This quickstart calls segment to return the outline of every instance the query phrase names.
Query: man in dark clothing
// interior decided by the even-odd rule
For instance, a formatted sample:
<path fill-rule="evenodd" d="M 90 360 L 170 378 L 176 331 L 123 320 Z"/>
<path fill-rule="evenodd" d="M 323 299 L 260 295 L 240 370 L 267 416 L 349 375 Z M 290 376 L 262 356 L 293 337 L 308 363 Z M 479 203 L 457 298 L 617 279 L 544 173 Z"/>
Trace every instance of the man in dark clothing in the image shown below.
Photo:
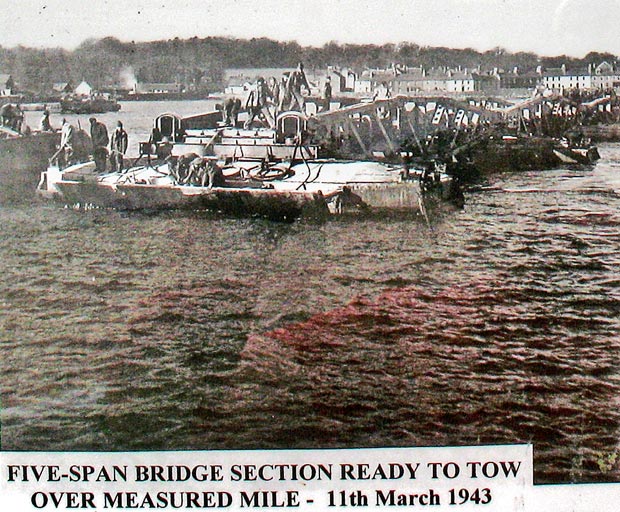
<path fill-rule="evenodd" d="M 107 128 L 103 123 L 99 122 L 93 116 L 89 120 L 91 125 L 90 132 L 93 149 L 93 159 L 95 163 L 97 172 L 102 173 L 106 171 L 106 163 L 108 154 L 107 147 L 109 140 Z"/>
<path fill-rule="evenodd" d="M 238 123 L 238 117 L 241 110 L 242 103 L 240 98 L 235 98 L 231 113 L 232 123 L 233 126 L 236 127 Z"/>
<path fill-rule="evenodd" d="M 198 159 L 202 160 L 196 153 L 188 153 L 180 156 L 176 159 L 176 164 L 174 161 L 174 157 L 168 157 L 169 164 L 172 176 L 174 177 L 177 184 L 182 185 L 189 184 Z"/>
<path fill-rule="evenodd" d="M 291 110 L 297 110 L 305 114 L 305 100 L 302 94 L 302 87 L 305 87 L 307 91 L 310 91 L 310 86 L 305 75 L 303 63 L 299 62 L 296 70 L 290 74 L 287 84 L 287 91 L 290 96 L 291 102 L 289 108 Z"/>
<path fill-rule="evenodd" d="M 49 116 L 50 114 L 49 110 L 45 109 L 42 118 L 41 118 L 39 127 L 41 132 L 50 132 L 54 131 L 53 127 L 51 125 Z"/>
<path fill-rule="evenodd" d="M 239 112 L 241 108 L 241 100 L 237 98 L 228 98 L 224 104 L 223 109 L 223 120 L 225 126 L 231 126 L 235 127 L 237 125 L 238 117 Z"/>
<path fill-rule="evenodd" d="M 254 119 L 258 117 L 261 120 L 271 128 L 275 127 L 275 121 L 268 107 L 267 102 L 270 93 L 262 77 L 258 77 L 256 84 L 251 89 L 247 98 L 245 107 L 248 113 L 248 118 L 244 124 L 244 129 L 249 129 L 251 126 Z"/>
<path fill-rule="evenodd" d="M 212 161 L 208 161 L 206 164 L 206 178 L 205 183 L 209 188 L 218 187 L 226 187 L 226 181 L 222 170 L 216 163 Z"/>
<path fill-rule="evenodd" d="M 122 170 L 124 162 L 123 160 L 128 144 L 128 137 L 127 133 L 123 128 L 122 121 L 117 121 L 117 127 L 112 135 L 111 142 L 111 153 L 110 158 L 112 170 L 114 172 Z"/>
<path fill-rule="evenodd" d="M 223 105 L 218 103 L 215 107 L 216 110 L 222 112 L 222 121 L 225 126 L 231 126 L 232 122 L 231 119 L 232 109 L 234 105 L 234 99 L 230 98 L 225 101 Z"/>
<path fill-rule="evenodd" d="M 331 78 L 328 76 L 326 80 L 323 92 L 323 111 L 329 111 L 332 97 L 332 93 Z"/>

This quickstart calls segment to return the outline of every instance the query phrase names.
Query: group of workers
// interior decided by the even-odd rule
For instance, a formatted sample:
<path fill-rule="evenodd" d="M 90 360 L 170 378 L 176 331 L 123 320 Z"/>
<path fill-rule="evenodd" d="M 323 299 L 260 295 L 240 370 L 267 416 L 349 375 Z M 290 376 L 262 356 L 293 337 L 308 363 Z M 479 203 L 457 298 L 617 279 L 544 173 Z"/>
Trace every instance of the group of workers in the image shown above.
<path fill-rule="evenodd" d="M 110 159 L 112 170 L 119 171 L 123 169 L 123 158 L 128 146 L 128 134 L 123 128 L 122 122 L 118 121 L 117 126 L 110 139 L 106 126 L 93 117 L 90 120 L 90 134 L 92 142 L 92 154 L 98 171 L 105 172 L 108 155 Z M 61 138 L 59 149 L 52 159 L 57 159 L 61 165 L 66 166 L 71 165 L 75 150 L 76 137 L 74 127 L 63 117 L 60 130 Z M 24 122 L 24 115 L 19 105 L 7 103 L 0 108 L 0 125 L 22 134 L 29 132 Z M 39 132 L 56 132 L 50 121 L 50 111 L 45 108 L 39 123 Z"/>
<path fill-rule="evenodd" d="M 222 170 L 212 158 L 206 157 L 202 157 L 194 153 L 188 153 L 178 157 L 174 157 L 170 155 L 166 158 L 171 174 L 178 185 L 193 185 L 210 188 L 226 186 L 226 180 Z"/>
<path fill-rule="evenodd" d="M 309 94 L 310 86 L 304 71 L 304 66 L 301 61 L 295 70 L 285 73 L 279 81 L 274 77 L 270 77 L 267 83 L 263 77 L 258 77 L 248 92 L 244 107 L 248 115 L 243 128 L 250 128 L 255 121 L 259 121 L 263 125 L 274 128 L 277 115 L 282 111 L 295 110 L 305 113 L 305 105 L 304 88 Z M 229 98 L 222 107 L 223 123 L 227 126 L 235 126 L 242 106 L 240 99 Z M 328 76 L 323 87 L 321 111 L 329 110 L 329 106 L 332 98 L 332 91 L 331 80 Z"/>
<path fill-rule="evenodd" d="M 96 171 L 102 173 L 106 172 L 108 156 L 109 156 L 112 172 L 124 170 L 124 158 L 128 145 L 128 135 L 120 119 L 110 138 L 106 125 L 92 116 L 90 121 L 91 153 L 96 167 Z M 74 153 L 75 135 L 75 128 L 63 117 L 61 128 L 61 138 L 59 150 L 56 155 L 63 166 L 71 165 Z M 49 118 L 49 112 L 45 110 L 40 125 L 41 131 L 53 131 Z"/>
<path fill-rule="evenodd" d="M 309 94 L 310 86 L 305 74 L 303 63 L 300 62 L 294 71 L 285 73 L 279 82 L 275 77 L 269 78 L 268 84 L 263 77 L 259 77 L 250 89 L 244 105 L 247 115 L 244 128 L 249 128 L 257 121 L 271 128 L 275 128 L 277 114 L 284 111 L 295 110 L 305 113 L 305 94 Z M 92 116 L 90 121 L 91 153 L 98 173 L 105 173 L 108 156 L 113 171 L 121 171 L 124 167 L 124 158 L 128 144 L 128 136 L 120 120 L 110 138 L 106 125 Z M 63 117 L 62 122 L 60 147 L 55 157 L 62 166 L 71 165 L 74 156 L 75 128 Z M 222 113 L 222 121 L 225 126 L 237 126 L 239 114 L 242 110 L 242 101 L 237 98 L 230 98 L 222 105 L 218 106 Z M 217 182 L 220 176 L 211 176 L 214 170 L 207 167 L 198 169 L 197 160 L 194 158 L 193 166 L 189 165 L 187 170 L 179 167 L 181 182 L 195 174 L 200 176 L 200 181 Z M 331 79 L 327 76 L 322 93 L 322 102 L 319 106 L 319 111 L 329 110 L 332 94 Z M 51 124 L 47 108 L 40 121 L 39 129 L 42 133 L 55 131 Z M 0 121 L 4 124 L 4 118 L 0 117 Z"/>

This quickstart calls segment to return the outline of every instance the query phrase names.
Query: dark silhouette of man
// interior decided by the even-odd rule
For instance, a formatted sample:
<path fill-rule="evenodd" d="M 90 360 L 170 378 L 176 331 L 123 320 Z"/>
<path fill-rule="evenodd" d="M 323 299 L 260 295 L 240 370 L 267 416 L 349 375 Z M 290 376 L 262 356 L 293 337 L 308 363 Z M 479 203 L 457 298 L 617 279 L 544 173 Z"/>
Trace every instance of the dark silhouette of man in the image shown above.
<path fill-rule="evenodd" d="M 106 163 L 108 154 L 107 147 L 109 140 L 107 128 L 104 124 L 98 121 L 94 116 L 89 119 L 91 125 L 90 132 L 93 149 L 93 160 L 94 160 L 97 172 L 104 173 L 106 170 Z"/>

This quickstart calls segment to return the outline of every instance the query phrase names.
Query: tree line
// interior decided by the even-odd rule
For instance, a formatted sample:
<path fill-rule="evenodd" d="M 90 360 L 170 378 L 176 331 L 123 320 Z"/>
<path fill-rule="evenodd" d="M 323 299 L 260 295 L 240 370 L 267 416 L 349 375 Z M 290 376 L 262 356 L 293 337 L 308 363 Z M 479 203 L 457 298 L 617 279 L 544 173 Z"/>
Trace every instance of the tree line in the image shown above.
<path fill-rule="evenodd" d="M 564 63 L 568 69 L 582 68 L 605 61 L 615 64 L 618 57 L 608 53 L 591 52 L 582 59 L 566 56 L 542 57 L 530 52 L 511 53 L 499 47 L 482 52 L 470 48 L 462 49 L 422 46 L 412 43 L 372 45 L 328 43 L 320 47 L 303 47 L 295 42 L 282 42 L 264 38 L 242 39 L 219 37 L 162 40 L 149 42 L 124 42 L 112 37 L 100 39 L 88 39 L 73 51 L 57 48 L 38 49 L 21 46 L 10 48 L 0 47 L 0 73 L 11 74 L 21 90 L 39 94 L 49 92 L 54 83 L 71 81 L 74 85 L 84 80 L 96 88 L 120 84 L 134 78 L 142 82 L 178 82 L 197 89 L 220 90 L 222 86 L 223 72 L 226 68 L 275 67 L 294 67 L 299 60 L 303 61 L 307 68 L 324 68 L 329 65 L 351 68 L 358 71 L 367 68 L 386 68 L 394 63 L 426 67 L 454 67 L 510 70 L 517 66 L 521 72 L 534 70 L 538 66 L 559 67 Z"/>

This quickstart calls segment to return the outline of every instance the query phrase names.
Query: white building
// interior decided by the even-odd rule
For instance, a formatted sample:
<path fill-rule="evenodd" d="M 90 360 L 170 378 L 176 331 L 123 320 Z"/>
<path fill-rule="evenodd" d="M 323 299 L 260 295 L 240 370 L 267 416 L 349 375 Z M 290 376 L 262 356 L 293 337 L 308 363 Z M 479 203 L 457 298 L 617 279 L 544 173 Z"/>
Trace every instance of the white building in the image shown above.
<path fill-rule="evenodd" d="M 409 94 L 430 93 L 444 92 L 451 93 L 474 92 L 476 89 L 476 81 L 474 75 L 466 71 L 455 70 L 433 69 L 428 71 L 422 68 L 410 68 L 404 73 L 397 76 L 393 79 L 394 83 L 393 89 L 395 94 L 401 94 L 405 95 Z"/>
<path fill-rule="evenodd" d="M 83 81 L 75 88 L 74 92 L 76 95 L 83 96 L 91 96 L 93 91 L 92 87 L 87 83 L 87 82 Z"/>
<path fill-rule="evenodd" d="M 448 71 L 448 75 L 446 78 L 446 92 L 473 92 L 475 89 L 475 83 L 474 78 L 471 73 L 458 71 Z"/>
<path fill-rule="evenodd" d="M 565 90 L 578 89 L 589 89 L 593 88 L 592 77 L 588 70 L 567 70 L 564 64 L 559 68 L 551 68 L 546 70 L 542 75 L 541 82 L 547 89 L 560 93 Z"/>
<path fill-rule="evenodd" d="M 612 65 L 604 61 L 594 68 L 592 75 L 592 86 L 593 88 L 605 90 L 612 89 L 620 90 L 620 73 L 614 69 Z"/>
<path fill-rule="evenodd" d="M 367 95 L 372 95 L 377 88 L 381 86 L 383 88 L 391 89 L 395 76 L 394 72 L 383 70 L 374 69 L 370 70 L 366 70 L 355 80 L 354 89 L 355 93 Z"/>

